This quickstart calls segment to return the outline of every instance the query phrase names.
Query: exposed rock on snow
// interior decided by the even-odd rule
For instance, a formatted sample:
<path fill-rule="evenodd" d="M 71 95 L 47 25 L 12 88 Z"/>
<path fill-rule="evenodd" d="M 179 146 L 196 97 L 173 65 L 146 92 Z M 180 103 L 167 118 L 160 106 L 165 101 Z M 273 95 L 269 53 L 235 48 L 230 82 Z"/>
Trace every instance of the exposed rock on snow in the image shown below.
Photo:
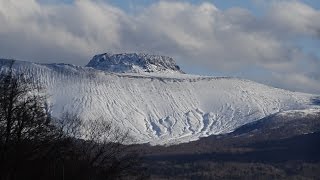
<path fill-rule="evenodd" d="M 153 72 L 172 73 L 174 72 L 179 73 L 183 73 L 173 59 L 169 57 L 163 56 L 144 54 L 129 53 L 119 54 L 104 53 L 104 54 L 95 55 L 92 59 L 87 65 L 87 67 L 91 67 L 100 70 L 104 70 L 109 72 L 126 73 L 146 73 Z"/>

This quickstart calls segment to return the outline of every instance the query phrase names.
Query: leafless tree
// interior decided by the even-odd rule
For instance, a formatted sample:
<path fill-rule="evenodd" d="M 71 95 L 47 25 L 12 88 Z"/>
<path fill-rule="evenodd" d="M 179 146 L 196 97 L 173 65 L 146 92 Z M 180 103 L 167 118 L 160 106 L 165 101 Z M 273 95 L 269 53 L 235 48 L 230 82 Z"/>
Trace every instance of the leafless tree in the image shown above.
<path fill-rule="evenodd" d="M 41 88 L 30 79 L 21 74 L 14 72 L 13 68 L 14 60 L 7 64 L 7 69 L 0 73 L 0 168 L 2 172 L 0 174 L 1 179 L 18 179 L 27 177 L 26 174 L 33 178 L 46 179 L 117 179 L 127 177 L 139 177 L 134 174 L 139 171 L 140 165 L 139 156 L 131 146 L 123 145 L 123 143 L 129 140 L 129 134 L 120 130 L 104 119 L 84 120 L 73 114 L 67 113 L 63 114 L 59 119 L 55 119 L 50 116 L 47 98 L 44 94 Z"/>
<path fill-rule="evenodd" d="M 88 163 L 87 165 L 100 172 L 96 173 L 102 178 L 115 179 L 129 177 L 134 178 L 140 178 L 145 177 L 144 173 L 140 171 L 141 169 L 141 160 L 138 153 L 135 149 L 134 146 L 124 145 L 125 142 L 130 141 L 130 137 L 128 131 L 123 131 L 115 126 L 110 122 L 102 118 L 84 121 L 74 114 L 64 113 L 62 117 L 56 123 L 59 130 L 67 137 L 72 139 L 73 146 L 77 150 L 71 154 L 78 156 L 76 158 Z"/>
<path fill-rule="evenodd" d="M 0 153 L 0 158 L 1 164 L 8 174 L 6 179 L 11 179 L 11 176 L 19 164 L 20 159 L 31 159 L 41 155 L 41 153 L 37 153 L 43 143 L 39 143 L 51 138 L 53 126 L 50 124 L 50 120 L 46 109 L 47 105 L 45 96 L 41 94 L 41 90 L 32 84 L 31 80 L 27 78 L 22 74 L 18 74 L 14 72 L 12 67 L 15 61 L 8 61 L 8 68 L 0 74 Z"/>

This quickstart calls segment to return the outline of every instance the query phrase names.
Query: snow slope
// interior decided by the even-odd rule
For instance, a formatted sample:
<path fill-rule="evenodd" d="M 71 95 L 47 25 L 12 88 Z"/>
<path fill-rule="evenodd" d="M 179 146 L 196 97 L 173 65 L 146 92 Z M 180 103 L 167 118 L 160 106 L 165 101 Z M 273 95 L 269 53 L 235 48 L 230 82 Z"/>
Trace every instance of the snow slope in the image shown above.
<path fill-rule="evenodd" d="M 40 64 L 20 61 L 16 61 L 14 65 L 15 70 L 22 72 L 38 81 L 48 89 L 49 99 L 53 106 L 52 111 L 53 115 L 59 117 L 62 112 L 70 111 L 77 114 L 86 120 L 102 117 L 123 129 L 128 129 L 137 143 L 166 144 L 186 142 L 210 135 L 230 132 L 243 125 L 281 111 L 312 108 L 318 108 L 312 101 L 316 96 L 308 94 L 288 91 L 271 87 L 243 79 L 219 77 L 209 77 L 176 73 L 171 74 L 151 73 L 123 73 L 106 72 L 89 67 L 83 67 L 64 64 Z M 9 60 L 0 60 L 1 70 L 6 69 Z"/>

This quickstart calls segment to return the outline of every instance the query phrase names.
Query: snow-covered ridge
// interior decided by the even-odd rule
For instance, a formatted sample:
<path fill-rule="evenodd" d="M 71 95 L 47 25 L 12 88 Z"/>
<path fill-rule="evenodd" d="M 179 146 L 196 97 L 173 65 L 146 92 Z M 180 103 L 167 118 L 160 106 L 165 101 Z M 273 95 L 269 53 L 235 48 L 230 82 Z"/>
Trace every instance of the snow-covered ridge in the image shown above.
<path fill-rule="evenodd" d="M 295 110 L 290 110 L 281 112 L 276 114 L 276 116 L 294 117 L 300 118 L 302 117 L 316 115 L 320 115 L 320 107 L 316 109 L 311 109 Z"/>
<path fill-rule="evenodd" d="M 233 78 L 208 77 L 176 73 L 169 74 L 157 73 L 119 73 L 97 70 L 93 68 L 62 64 L 44 64 L 16 61 L 13 67 L 16 71 L 22 72 L 38 81 L 47 89 L 52 107 L 53 116 L 59 117 L 62 112 L 69 111 L 78 115 L 87 120 L 103 117 L 106 121 L 112 121 L 115 126 L 129 130 L 132 137 L 139 143 L 164 144 L 186 142 L 210 135 L 230 132 L 243 125 L 282 111 L 317 108 L 319 104 L 314 99 L 319 97 L 314 95 L 288 91 L 253 82 L 248 80 Z M 9 60 L 0 60 L 0 72 L 7 68 Z"/>
<path fill-rule="evenodd" d="M 151 73 L 149 72 L 156 73 L 183 73 L 180 68 L 175 62 L 172 58 L 164 56 L 152 55 L 140 53 L 141 54 L 133 53 L 114 54 L 108 53 L 96 55 L 91 59 L 91 61 L 85 66 L 89 67 L 110 72 L 123 73 Z"/>

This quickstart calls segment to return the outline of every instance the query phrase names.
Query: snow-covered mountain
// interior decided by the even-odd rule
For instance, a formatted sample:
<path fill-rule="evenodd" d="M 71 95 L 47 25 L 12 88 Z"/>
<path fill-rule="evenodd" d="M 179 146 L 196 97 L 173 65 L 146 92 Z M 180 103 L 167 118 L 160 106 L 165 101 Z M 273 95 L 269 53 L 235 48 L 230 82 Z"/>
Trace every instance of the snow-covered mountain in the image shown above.
<path fill-rule="evenodd" d="M 318 107 L 315 101 L 318 97 L 314 95 L 283 90 L 243 79 L 222 77 L 212 77 L 183 74 L 172 58 L 142 54 L 102 54 L 95 56 L 86 67 L 63 64 L 42 64 L 18 61 L 13 66 L 15 70 L 22 72 L 40 82 L 47 90 L 52 107 L 53 116 L 59 117 L 62 112 L 70 111 L 77 114 L 86 120 L 103 117 L 106 121 L 112 121 L 115 126 L 129 130 L 132 137 L 139 143 L 164 144 L 186 142 L 210 135 L 230 132 L 243 125 L 252 122 L 281 111 L 314 108 Z M 0 60 L 1 69 L 3 70 L 8 67 L 8 60 Z"/>

